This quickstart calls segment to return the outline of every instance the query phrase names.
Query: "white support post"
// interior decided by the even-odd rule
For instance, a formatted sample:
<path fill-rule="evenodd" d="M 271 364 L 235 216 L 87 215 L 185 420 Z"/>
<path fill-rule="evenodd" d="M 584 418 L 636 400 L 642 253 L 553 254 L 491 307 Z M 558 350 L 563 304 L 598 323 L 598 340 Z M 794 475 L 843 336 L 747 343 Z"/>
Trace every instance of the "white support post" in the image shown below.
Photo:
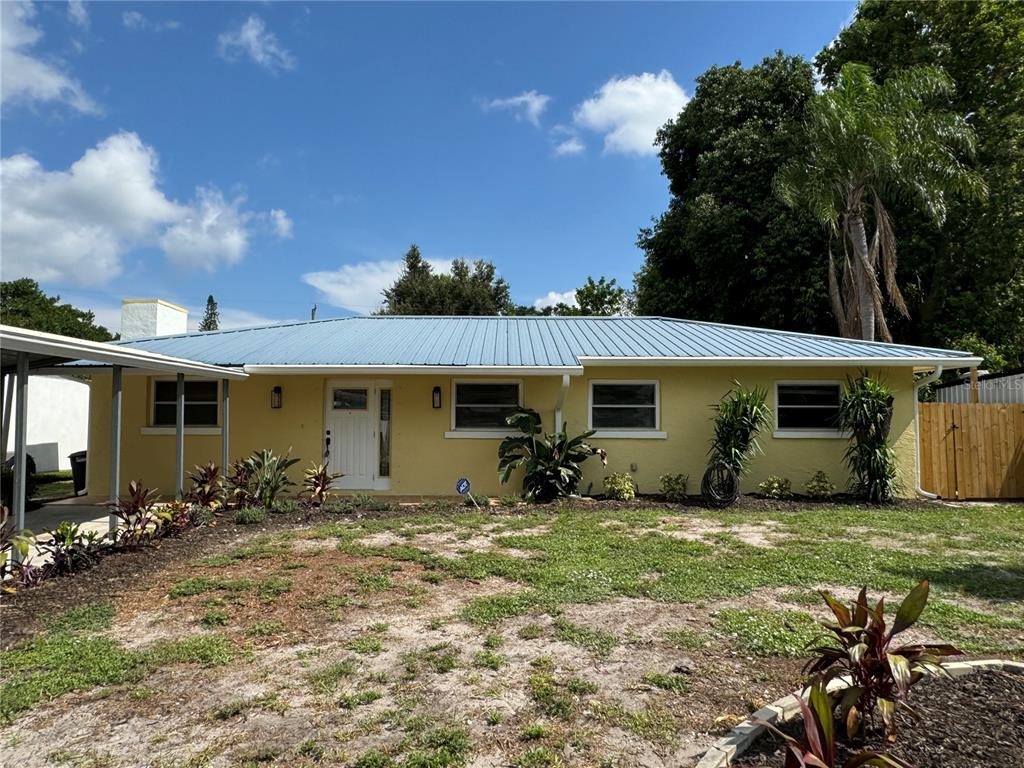
<path fill-rule="evenodd" d="M 116 504 L 119 496 L 120 482 L 121 452 L 122 394 L 122 367 L 115 364 L 112 369 L 110 444 L 110 459 L 108 496 L 111 505 Z M 108 517 L 108 531 L 112 533 L 117 528 L 118 518 L 111 512 Z"/>
<path fill-rule="evenodd" d="M 185 391 L 185 377 L 183 373 L 177 373 L 176 403 L 176 425 L 175 429 L 176 443 L 176 451 L 175 498 L 179 500 L 183 498 L 184 474 L 184 413 Z"/>
<path fill-rule="evenodd" d="M 229 406 L 230 402 L 229 393 L 229 389 L 230 381 L 226 379 L 221 382 L 221 417 L 222 421 L 221 428 L 221 471 L 222 477 L 227 477 L 230 460 L 229 435 Z"/>
<path fill-rule="evenodd" d="M 555 431 L 560 433 L 563 423 L 563 410 L 566 397 L 570 383 L 570 376 L 564 373 L 554 411 Z"/>
<path fill-rule="evenodd" d="M 6 458 L 6 452 L 9 441 L 11 419 L 12 415 L 14 387 L 14 376 L 8 374 L 3 376 L 4 394 L 4 400 L 2 420 L 2 446 L 3 454 Z"/>
<path fill-rule="evenodd" d="M 29 358 L 27 352 L 18 352 L 16 362 L 16 375 L 14 385 L 16 389 L 16 411 L 14 417 L 14 427 L 15 433 L 13 479 L 13 513 L 16 530 L 25 529 L 25 505 L 27 465 L 26 443 L 27 439 L 27 405 Z M 19 557 L 15 549 L 14 556 Z"/>

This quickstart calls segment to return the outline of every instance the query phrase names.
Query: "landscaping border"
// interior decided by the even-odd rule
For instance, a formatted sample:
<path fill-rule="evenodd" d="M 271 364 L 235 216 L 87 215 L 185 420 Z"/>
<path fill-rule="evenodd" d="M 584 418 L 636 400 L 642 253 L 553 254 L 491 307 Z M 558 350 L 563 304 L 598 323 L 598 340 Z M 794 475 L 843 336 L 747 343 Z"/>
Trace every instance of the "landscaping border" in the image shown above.
<path fill-rule="evenodd" d="M 777 725 L 796 719 L 800 711 L 798 702 L 801 692 L 797 691 L 767 705 L 756 711 L 708 749 L 695 768 L 728 768 L 734 758 L 741 756 L 768 729 L 766 724 Z M 1008 660 L 990 659 L 947 663 L 941 666 L 951 677 L 962 677 L 980 670 L 1001 670 L 1024 676 L 1024 662 Z M 828 686 L 830 690 L 845 687 L 846 681 L 835 679 Z"/>

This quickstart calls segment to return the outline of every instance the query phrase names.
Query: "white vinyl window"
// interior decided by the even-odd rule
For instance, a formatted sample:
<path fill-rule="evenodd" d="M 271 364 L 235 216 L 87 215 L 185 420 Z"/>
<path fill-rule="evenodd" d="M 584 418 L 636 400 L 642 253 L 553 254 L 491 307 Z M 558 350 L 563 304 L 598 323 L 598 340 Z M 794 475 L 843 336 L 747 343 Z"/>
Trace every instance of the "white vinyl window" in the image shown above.
<path fill-rule="evenodd" d="M 511 431 L 506 419 L 522 407 L 522 387 L 520 382 L 512 381 L 493 382 L 457 381 L 453 383 L 452 408 L 452 430 L 457 431 Z"/>
<path fill-rule="evenodd" d="M 837 381 L 790 381 L 776 383 L 776 436 L 787 437 L 843 436 L 838 424 L 838 418 L 843 384 Z"/>
<path fill-rule="evenodd" d="M 660 427 L 660 404 L 659 382 L 655 380 L 628 380 L 610 381 L 594 380 L 590 382 L 589 405 L 589 425 L 591 430 L 617 432 L 621 431 L 634 432 L 656 432 Z"/>
<path fill-rule="evenodd" d="M 218 425 L 218 398 L 219 386 L 217 380 L 185 380 L 184 385 L 184 421 L 186 427 L 213 427 Z M 174 427 L 176 423 L 176 401 L 177 383 L 175 379 L 153 379 L 153 394 L 152 427 Z"/>

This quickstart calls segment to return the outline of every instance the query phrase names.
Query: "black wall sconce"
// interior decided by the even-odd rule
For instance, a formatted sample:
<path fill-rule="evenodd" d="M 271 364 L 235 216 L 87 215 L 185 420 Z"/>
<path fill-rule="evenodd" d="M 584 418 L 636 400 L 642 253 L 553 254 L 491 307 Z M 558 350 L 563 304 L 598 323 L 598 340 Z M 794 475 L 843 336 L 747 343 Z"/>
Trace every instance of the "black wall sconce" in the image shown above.
<path fill-rule="evenodd" d="M 432 391 L 432 407 L 435 409 L 441 409 L 441 386 L 435 386 Z"/>
<path fill-rule="evenodd" d="M 282 408 L 283 396 L 282 386 L 274 386 L 271 391 L 271 409 L 278 409 Z"/>

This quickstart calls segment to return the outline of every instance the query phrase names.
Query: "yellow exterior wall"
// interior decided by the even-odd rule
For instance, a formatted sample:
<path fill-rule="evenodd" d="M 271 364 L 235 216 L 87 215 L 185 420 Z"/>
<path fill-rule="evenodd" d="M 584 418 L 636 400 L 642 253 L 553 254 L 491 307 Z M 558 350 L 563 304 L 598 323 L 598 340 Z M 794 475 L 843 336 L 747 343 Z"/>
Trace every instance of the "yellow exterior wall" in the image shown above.
<path fill-rule="evenodd" d="M 746 386 L 766 387 L 774 410 L 774 383 L 779 380 L 842 380 L 857 369 L 763 367 L 672 367 L 588 368 L 583 376 L 572 377 L 563 412 L 571 435 L 586 429 L 590 379 L 657 379 L 660 383 L 662 439 L 595 438 L 591 441 L 609 452 L 607 470 L 595 458 L 586 462 L 582 491 L 602 492 L 602 477 L 611 472 L 631 472 L 643 493 L 657 493 L 660 474 L 688 473 L 691 492 L 698 492 L 711 434 L 712 407 L 737 379 Z M 452 495 L 455 481 L 462 476 L 470 477 L 475 492 L 494 495 L 519 491 L 518 481 L 502 488 L 496 474 L 498 439 L 445 438 L 445 432 L 451 430 L 451 377 L 439 375 L 390 376 L 392 391 L 392 449 L 391 496 Z M 326 380 L 359 381 L 361 377 L 290 376 L 255 376 L 231 384 L 230 446 L 232 459 L 266 447 L 302 459 L 293 469 L 293 479 L 300 480 L 303 468 L 322 455 Z M 174 482 L 174 434 L 145 434 L 150 417 L 150 377 L 126 374 L 124 378 L 121 489 L 134 477 L 171 495 Z M 818 469 L 826 471 L 838 487 L 844 488 L 848 476 L 841 457 L 847 440 L 820 438 L 774 438 L 769 429 L 759 438 L 765 454 L 755 457 L 741 487 L 749 493 L 770 473 L 790 478 L 796 491 Z M 92 495 L 107 495 L 109 473 L 110 375 L 98 374 L 92 379 L 87 488 Z M 896 395 L 892 433 L 907 496 L 914 490 L 913 377 L 910 368 L 872 370 L 886 381 Z M 552 430 L 561 377 L 500 377 L 522 380 L 524 404 L 541 412 L 546 430 Z M 219 435 L 186 434 L 185 470 L 210 460 L 220 463 L 221 448 Z M 275 385 L 283 388 L 283 408 L 270 409 L 270 391 Z M 431 408 L 431 392 L 436 385 L 442 389 L 442 409 Z"/>

